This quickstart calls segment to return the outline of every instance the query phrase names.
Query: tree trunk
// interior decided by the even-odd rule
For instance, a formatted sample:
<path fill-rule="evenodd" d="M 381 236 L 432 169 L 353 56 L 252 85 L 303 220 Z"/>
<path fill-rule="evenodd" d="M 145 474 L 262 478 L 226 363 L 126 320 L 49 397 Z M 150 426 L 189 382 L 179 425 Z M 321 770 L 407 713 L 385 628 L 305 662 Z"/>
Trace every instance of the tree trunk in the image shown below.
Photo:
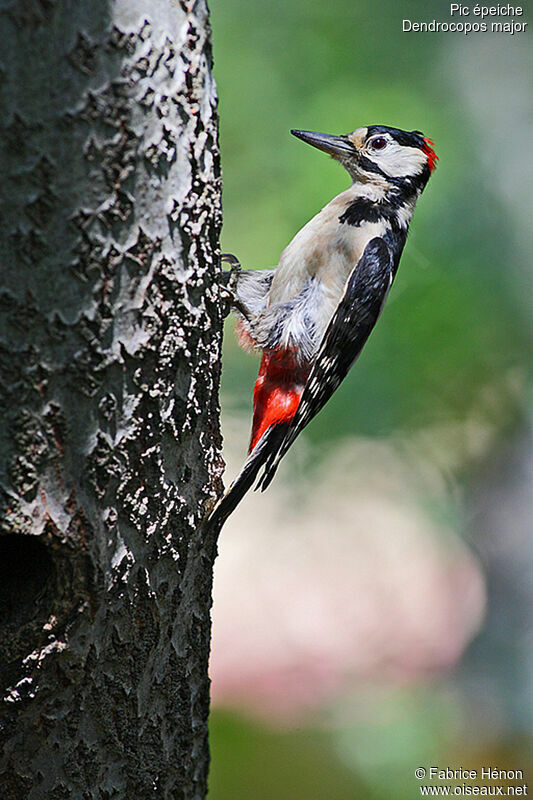
<path fill-rule="evenodd" d="M 204 798 L 208 763 L 207 730 L 211 578 L 215 546 L 200 524 L 219 489 L 218 371 L 221 331 L 218 295 L 214 282 L 220 220 L 216 95 L 210 71 L 210 33 L 204 0 L 0 0 L 0 265 L 0 499 L 2 506 L 0 545 L 0 684 L 2 688 L 0 778 L 4 799 Z"/>

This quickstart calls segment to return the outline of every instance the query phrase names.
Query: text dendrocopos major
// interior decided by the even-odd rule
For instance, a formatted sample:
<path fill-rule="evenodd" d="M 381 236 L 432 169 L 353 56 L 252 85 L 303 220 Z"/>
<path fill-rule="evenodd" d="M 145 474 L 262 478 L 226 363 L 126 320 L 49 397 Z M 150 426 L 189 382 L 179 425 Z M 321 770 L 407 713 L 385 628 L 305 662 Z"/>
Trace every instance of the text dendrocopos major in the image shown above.
<path fill-rule="evenodd" d="M 263 490 L 270 484 L 280 461 L 301 431 L 326 403 L 359 355 L 380 314 L 398 267 L 415 205 L 438 161 L 431 141 L 418 131 L 411 132 L 374 124 L 341 137 L 293 129 L 293 135 L 331 155 L 345 167 L 353 181 L 351 187 L 334 198 L 299 231 L 282 253 L 277 268 L 268 270 L 241 270 L 235 257 L 225 257 L 234 267 L 223 276 L 234 309 L 240 317 L 238 329 L 242 346 L 263 351 L 261 364 L 254 390 L 253 422 L 249 456 L 237 478 L 215 507 L 210 518 L 222 525 L 264 468 L 257 485 Z"/>

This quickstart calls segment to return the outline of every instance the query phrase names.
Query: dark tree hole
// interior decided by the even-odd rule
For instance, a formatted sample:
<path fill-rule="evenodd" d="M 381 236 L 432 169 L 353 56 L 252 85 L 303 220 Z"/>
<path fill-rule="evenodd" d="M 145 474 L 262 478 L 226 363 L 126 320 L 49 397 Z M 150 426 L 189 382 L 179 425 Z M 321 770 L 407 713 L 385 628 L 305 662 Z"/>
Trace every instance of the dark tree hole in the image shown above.
<path fill-rule="evenodd" d="M 42 616 L 42 604 L 45 599 L 46 589 L 55 574 L 54 562 L 46 545 L 35 536 L 14 534 L 0 535 L 0 626 L 21 626 L 33 618 Z"/>

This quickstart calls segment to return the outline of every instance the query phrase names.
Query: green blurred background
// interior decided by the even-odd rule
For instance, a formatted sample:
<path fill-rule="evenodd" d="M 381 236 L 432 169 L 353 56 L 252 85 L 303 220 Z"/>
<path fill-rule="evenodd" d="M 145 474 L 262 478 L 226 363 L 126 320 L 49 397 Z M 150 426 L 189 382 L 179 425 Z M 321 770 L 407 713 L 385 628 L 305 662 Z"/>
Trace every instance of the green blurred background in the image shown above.
<path fill-rule="evenodd" d="M 289 136 L 292 127 L 340 134 L 370 123 L 422 130 L 434 141 L 440 164 L 418 205 L 396 282 L 384 313 L 357 366 L 287 459 L 286 470 L 277 477 L 305 510 L 309 471 L 317 475 L 326 460 L 329 478 L 340 447 L 393 447 L 397 460 L 415 454 L 422 483 L 429 471 L 439 475 L 439 492 L 433 495 L 420 487 L 413 502 L 431 522 L 426 536 L 458 537 L 467 559 L 473 557 L 487 598 L 480 625 L 468 633 L 460 650 L 432 674 L 353 670 L 350 678 L 287 718 L 249 701 L 250 691 L 240 693 L 236 674 L 232 692 L 225 692 L 224 655 L 241 637 L 239 613 L 231 620 L 222 599 L 219 622 L 217 592 L 232 582 L 230 564 L 215 584 L 211 800 L 355 798 L 409 798 L 419 796 L 413 768 L 430 764 L 525 769 L 533 762 L 533 589 L 531 389 L 532 203 L 532 43 L 531 34 L 402 33 L 402 19 L 450 21 L 448 2 L 351 0 L 216 0 L 211 6 L 216 80 L 219 93 L 224 215 L 222 250 L 235 253 L 246 267 L 264 268 L 277 264 L 281 250 L 304 223 L 347 184 L 347 174 L 324 155 Z M 222 392 L 226 446 L 235 453 L 232 476 L 245 456 L 257 359 L 240 351 L 230 324 L 226 327 Z M 243 547 L 249 524 L 238 510 L 221 536 L 220 559 L 224 560 L 226 538 Z M 257 520 L 280 496 L 270 492 L 252 501 Z M 253 554 L 238 565 L 253 574 Z M 250 669 L 245 680 L 253 688 L 254 672 Z"/>

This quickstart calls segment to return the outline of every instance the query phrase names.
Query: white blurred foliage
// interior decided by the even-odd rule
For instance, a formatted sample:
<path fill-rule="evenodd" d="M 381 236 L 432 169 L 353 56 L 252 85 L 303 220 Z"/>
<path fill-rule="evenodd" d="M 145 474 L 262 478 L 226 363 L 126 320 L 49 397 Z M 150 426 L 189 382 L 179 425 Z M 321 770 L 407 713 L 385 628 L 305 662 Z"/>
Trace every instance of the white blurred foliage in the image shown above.
<path fill-rule="evenodd" d="M 352 439 L 334 449 L 301 481 L 288 480 L 296 458 L 288 456 L 267 494 L 250 493 L 222 530 L 215 576 L 211 670 L 213 702 L 242 707 L 269 716 L 296 718 L 305 711 L 318 708 L 363 679 L 411 680 L 449 668 L 456 663 L 483 618 L 485 593 L 483 577 L 476 558 L 455 533 L 444 512 L 450 505 L 450 487 L 441 469 L 414 444 Z M 239 468 L 231 453 L 226 453 L 229 475 Z"/>

